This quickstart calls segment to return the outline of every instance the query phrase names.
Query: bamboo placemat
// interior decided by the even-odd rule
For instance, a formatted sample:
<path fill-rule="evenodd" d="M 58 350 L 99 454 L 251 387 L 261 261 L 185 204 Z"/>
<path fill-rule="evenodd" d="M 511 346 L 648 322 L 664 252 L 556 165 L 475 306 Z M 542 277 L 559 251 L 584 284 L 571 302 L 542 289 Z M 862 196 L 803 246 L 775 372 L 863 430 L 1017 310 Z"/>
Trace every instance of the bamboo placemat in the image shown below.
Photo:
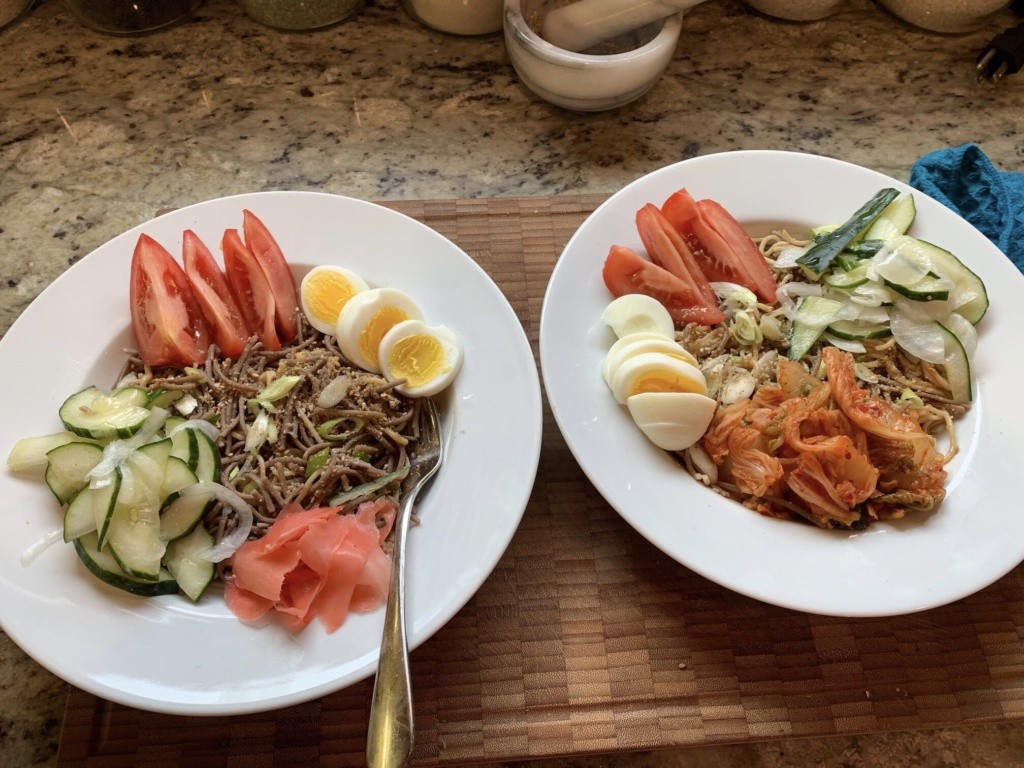
<path fill-rule="evenodd" d="M 889 731 L 1024 718 L 1024 572 L 1020 569 L 975 596 L 943 608 L 900 618 L 851 620 L 803 614 L 762 604 L 721 588 L 667 558 L 623 522 L 585 479 L 547 411 L 539 472 L 524 519 L 505 556 L 479 592 L 454 619 L 412 655 L 418 736 L 412 763 L 421 766 L 805 736 Z M 75 689 L 69 695 L 59 753 L 60 766 L 147 766 L 225 768 L 232 766 L 362 765 L 371 679 L 328 697 L 288 709 L 243 717 L 193 718 L 152 714 L 114 705 Z M 549 274 L 564 244 L 601 197 L 567 196 L 389 203 L 454 240 L 486 269 L 509 298 L 536 349 L 541 303 Z"/>

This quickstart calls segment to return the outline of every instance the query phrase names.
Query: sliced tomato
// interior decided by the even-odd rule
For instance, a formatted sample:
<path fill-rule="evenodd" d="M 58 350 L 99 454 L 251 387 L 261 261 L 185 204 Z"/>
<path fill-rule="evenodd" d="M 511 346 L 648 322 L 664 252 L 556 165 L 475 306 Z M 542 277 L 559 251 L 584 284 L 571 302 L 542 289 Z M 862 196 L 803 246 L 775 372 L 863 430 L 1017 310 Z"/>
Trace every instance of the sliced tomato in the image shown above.
<path fill-rule="evenodd" d="M 776 282 L 764 258 L 753 241 L 735 218 L 721 204 L 709 199 L 695 201 L 686 189 L 680 189 L 668 198 L 662 206 L 662 212 L 687 245 L 708 281 L 723 281 L 737 283 L 752 290 L 763 301 L 773 304 L 776 299 Z"/>
<path fill-rule="evenodd" d="M 651 260 L 677 277 L 687 286 L 690 292 L 689 305 L 718 310 L 718 299 L 688 245 L 655 205 L 649 203 L 636 213 L 636 224 L 641 239 Z"/>
<path fill-rule="evenodd" d="M 696 202 L 684 187 L 672 194 L 662 206 L 661 211 L 673 227 L 682 234 L 686 233 L 692 220 L 699 216 Z"/>
<path fill-rule="evenodd" d="M 243 228 L 246 244 L 264 272 L 273 295 L 275 304 L 275 315 L 277 331 L 281 341 L 291 341 L 297 334 L 297 321 L 298 297 L 294 279 L 290 268 L 278 244 L 264 224 L 250 210 L 243 210 Z"/>
<path fill-rule="evenodd" d="M 242 353 L 250 334 L 224 275 L 207 247 L 191 229 L 183 232 L 183 261 L 186 275 L 214 340 L 222 353 L 229 357 L 236 357 Z"/>
<path fill-rule="evenodd" d="M 606 287 L 616 297 L 628 294 L 641 293 L 655 298 L 667 308 L 674 322 L 680 326 L 693 322 L 705 325 L 711 325 L 724 321 L 724 315 L 718 307 L 708 307 L 702 304 L 694 304 L 692 300 L 692 290 L 687 284 L 668 271 L 645 259 L 630 248 L 613 245 L 605 262 L 602 274 Z"/>
<path fill-rule="evenodd" d="M 729 267 L 726 271 L 746 276 L 745 280 L 732 280 L 752 290 L 763 302 L 774 303 L 776 299 L 777 283 L 765 259 L 752 239 L 734 217 L 722 206 L 714 200 L 707 199 L 696 202 L 699 216 L 693 223 L 693 233 L 716 263 Z"/>
<path fill-rule="evenodd" d="M 275 301 L 266 275 L 254 256 L 242 241 L 237 229 L 227 229 L 222 240 L 226 277 L 229 287 L 247 327 L 256 334 L 265 348 L 271 350 L 280 350 L 282 345 L 275 326 Z"/>
<path fill-rule="evenodd" d="M 130 305 L 133 329 L 139 353 L 145 363 L 153 367 L 172 365 L 187 365 L 204 361 L 210 341 L 209 334 L 200 309 L 192 293 L 187 277 L 170 253 L 151 237 L 144 234 L 139 238 L 133 254 L 130 275 Z"/>

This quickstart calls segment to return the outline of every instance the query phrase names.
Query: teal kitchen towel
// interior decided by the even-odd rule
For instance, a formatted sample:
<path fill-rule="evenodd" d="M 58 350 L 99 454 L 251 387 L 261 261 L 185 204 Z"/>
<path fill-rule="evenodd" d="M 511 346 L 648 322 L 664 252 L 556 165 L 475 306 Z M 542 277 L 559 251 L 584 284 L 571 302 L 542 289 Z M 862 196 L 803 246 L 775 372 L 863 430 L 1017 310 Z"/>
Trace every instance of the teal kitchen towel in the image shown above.
<path fill-rule="evenodd" d="M 937 150 L 921 157 L 912 168 L 909 182 L 911 186 L 934 198 L 964 218 L 990 239 L 1024 273 L 1024 173 L 999 171 L 979 147 L 970 143 L 959 147 Z"/>

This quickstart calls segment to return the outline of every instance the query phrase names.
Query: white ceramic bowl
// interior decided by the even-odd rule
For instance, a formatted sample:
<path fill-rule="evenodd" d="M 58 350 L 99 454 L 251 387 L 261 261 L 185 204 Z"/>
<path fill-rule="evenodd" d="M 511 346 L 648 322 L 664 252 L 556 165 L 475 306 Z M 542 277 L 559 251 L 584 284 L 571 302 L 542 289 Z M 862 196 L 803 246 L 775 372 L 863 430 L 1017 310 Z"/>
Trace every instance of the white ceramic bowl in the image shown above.
<path fill-rule="evenodd" d="M 994 19 L 996 15 L 1010 5 L 1010 0 L 881 0 L 881 5 L 894 15 L 906 22 L 929 31 L 951 34 L 969 32 L 980 28 Z"/>
<path fill-rule="evenodd" d="M 745 0 L 747 5 L 764 14 L 791 21 L 811 21 L 823 19 L 835 13 L 847 0 Z"/>
<path fill-rule="evenodd" d="M 556 47 L 543 39 L 526 23 L 526 18 L 538 4 L 537 0 L 505 0 L 504 33 L 509 58 L 522 82 L 537 95 L 554 104 L 574 111 L 591 112 L 609 110 L 632 102 L 652 88 L 671 61 L 681 29 L 681 16 L 677 15 L 651 25 L 640 32 L 640 40 L 648 40 L 638 47 L 624 52 L 599 55 L 572 52 Z"/>

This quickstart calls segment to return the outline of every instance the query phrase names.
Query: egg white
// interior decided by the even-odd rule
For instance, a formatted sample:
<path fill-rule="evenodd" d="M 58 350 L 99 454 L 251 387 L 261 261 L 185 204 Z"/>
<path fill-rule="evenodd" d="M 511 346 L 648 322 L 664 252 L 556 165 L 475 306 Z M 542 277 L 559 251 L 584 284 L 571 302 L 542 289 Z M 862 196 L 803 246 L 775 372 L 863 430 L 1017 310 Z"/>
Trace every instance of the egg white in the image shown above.
<path fill-rule="evenodd" d="M 379 344 L 394 325 L 405 320 L 423 320 L 423 315 L 411 298 L 401 291 L 391 288 L 377 288 L 358 293 L 349 300 L 340 313 L 335 329 L 338 346 L 344 356 L 356 366 L 375 373 L 380 373 L 379 356 Z M 365 336 L 381 312 L 393 312 L 401 317 L 389 326 L 375 328 L 381 333 L 375 344 Z"/>
<path fill-rule="evenodd" d="M 382 373 L 390 383 L 405 377 L 393 367 L 395 348 L 403 341 L 417 337 L 428 337 L 435 340 L 440 346 L 443 357 L 441 368 L 434 377 L 420 384 L 405 381 L 394 388 L 400 393 L 410 397 L 428 397 L 438 393 L 450 385 L 460 371 L 463 360 L 463 347 L 457 336 L 445 326 L 429 326 L 418 320 L 408 320 L 396 325 L 384 336 L 379 347 L 379 359 Z"/>
<path fill-rule="evenodd" d="M 647 378 L 668 378 L 675 379 L 681 388 L 677 391 L 695 392 L 703 395 L 707 395 L 707 384 L 704 376 L 697 367 L 681 359 L 657 352 L 648 352 L 636 355 L 622 362 L 611 381 L 612 392 L 618 403 L 624 404 L 629 397 L 640 393 L 635 390 L 640 381 Z"/>
<path fill-rule="evenodd" d="M 661 449 L 672 451 L 685 450 L 698 442 L 708 429 L 716 410 L 717 401 L 702 394 L 681 392 L 649 392 L 631 396 L 627 399 L 626 404 L 635 422 L 649 440 Z"/>
<path fill-rule="evenodd" d="M 601 318 L 602 322 L 610 326 L 618 338 L 639 332 L 653 332 L 670 339 L 674 337 L 674 323 L 667 309 L 658 301 L 652 297 L 642 294 L 627 294 L 613 300 L 605 309 Z"/>
<path fill-rule="evenodd" d="M 351 294 L 345 303 L 354 295 L 369 290 L 369 286 L 362 277 L 348 269 L 332 265 L 321 265 L 314 268 L 305 275 L 300 285 L 300 302 L 304 313 L 312 326 L 324 334 L 332 335 L 336 334 L 337 314 L 333 317 L 325 317 L 320 313 L 314 311 L 315 299 L 320 297 L 325 290 L 331 293 L 329 297 L 333 301 L 338 299 L 325 284 L 328 281 L 341 283 L 345 286 L 344 291 Z M 344 305 L 343 303 L 338 309 L 338 315 Z"/>

